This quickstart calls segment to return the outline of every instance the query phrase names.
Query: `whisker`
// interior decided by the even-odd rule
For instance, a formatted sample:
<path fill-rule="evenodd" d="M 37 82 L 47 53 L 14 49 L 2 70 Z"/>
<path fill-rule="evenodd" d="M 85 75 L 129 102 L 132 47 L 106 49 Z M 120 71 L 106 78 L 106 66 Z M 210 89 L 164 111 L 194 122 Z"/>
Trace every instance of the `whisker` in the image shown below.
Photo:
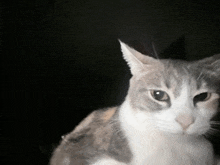
<path fill-rule="evenodd" d="M 218 60 L 217 60 L 213 62 L 212 61 L 211 65 L 214 65 L 220 61 Z"/>
<path fill-rule="evenodd" d="M 211 129 L 215 129 L 219 131 L 220 131 L 220 122 L 216 122 L 218 121 L 214 122 L 210 122 L 211 128 Z"/>
<path fill-rule="evenodd" d="M 203 72 L 202 70 L 196 80 L 200 80 L 198 79 L 202 76 Z"/>
<path fill-rule="evenodd" d="M 204 134 L 204 136 L 209 137 L 216 136 L 220 136 L 218 133 L 220 132 L 220 130 L 219 129 L 211 128 L 209 131 Z"/>
<path fill-rule="evenodd" d="M 184 67 L 182 67 L 182 68 L 187 75 L 189 74 L 188 70 Z"/>
<path fill-rule="evenodd" d="M 219 125 L 220 125 L 220 122 L 218 121 L 210 121 L 210 124 Z"/>
<path fill-rule="evenodd" d="M 152 45 L 154 53 L 157 59 L 159 60 L 159 57 L 157 52 L 155 48 L 154 42 L 152 42 Z"/>
<path fill-rule="evenodd" d="M 215 128 L 210 128 L 210 131 L 215 132 L 213 131 L 218 132 L 220 131 L 220 130 Z"/>

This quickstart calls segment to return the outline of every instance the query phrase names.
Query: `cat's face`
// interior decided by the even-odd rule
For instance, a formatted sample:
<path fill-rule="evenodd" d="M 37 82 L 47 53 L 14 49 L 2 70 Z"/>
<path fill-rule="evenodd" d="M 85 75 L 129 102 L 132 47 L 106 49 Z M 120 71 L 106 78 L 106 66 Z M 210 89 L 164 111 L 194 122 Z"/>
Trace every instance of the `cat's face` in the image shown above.
<path fill-rule="evenodd" d="M 212 117 L 217 114 L 219 105 L 220 79 L 220 55 L 210 58 L 195 62 L 187 62 L 175 60 L 157 60 L 141 54 L 130 48 L 126 44 L 121 43 L 123 54 L 131 69 L 133 76 L 130 81 L 130 86 L 128 94 L 128 98 L 131 106 L 134 111 L 135 118 L 136 118 L 143 128 L 148 126 L 149 122 L 158 130 L 170 133 L 179 134 L 201 135 L 210 130 L 212 122 L 211 121 Z"/>

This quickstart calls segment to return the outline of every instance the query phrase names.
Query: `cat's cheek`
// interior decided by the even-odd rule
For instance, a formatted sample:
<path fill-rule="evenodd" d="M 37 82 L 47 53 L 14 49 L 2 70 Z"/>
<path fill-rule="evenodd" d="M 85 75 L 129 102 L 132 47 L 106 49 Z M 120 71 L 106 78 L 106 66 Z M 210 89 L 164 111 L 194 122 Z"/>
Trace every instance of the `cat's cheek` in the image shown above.
<path fill-rule="evenodd" d="M 212 118 L 217 112 L 217 109 L 214 110 L 212 107 L 210 110 L 210 107 L 214 106 L 210 104 L 212 103 L 208 104 L 210 105 L 199 106 L 202 107 L 198 109 L 198 111 L 199 115 L 203 117 L 208 120 Z"/>
<path fill-rule="evenodd" d="M 190 135 L 200 135 L 204 134 L 210 129 L 210 125 L 209 122 L 202 119 L 198 120 L 197 118 L 197 121 L 187 129 L 186 133 Z"/>
<path fill-rule="evenodd" d="M 178 134 L 183 132 L 182 127 L 177 123 L 175 119 L 176 117 L 176 115 L 171 111 L 162 111 L 159 113 L 155 114 L 154 119 L 155 117 L 155 123 L 157 128 L 162 131 L 164 132 Z"/>
<path fill-rule="evenodd" d="M 215 115 L 217 113 L 219 104 L 219 95 L 217 94 L 212 94 L 212 98 L 206 102 L 202 102 L 198 103 L 198 109 L 201 109 L 202 115 L 208 117 L 213 117 L 213 115 Z"/>
<path fill-rule="evenodd" d="M 207 106 L 206 106 L 208 110 L 216 112 L 218 108 L 219 104 L 219 98 L 218 98 L 214 99 L 214 100 L 209 102 L 208 104 L 207 102 Z"/>

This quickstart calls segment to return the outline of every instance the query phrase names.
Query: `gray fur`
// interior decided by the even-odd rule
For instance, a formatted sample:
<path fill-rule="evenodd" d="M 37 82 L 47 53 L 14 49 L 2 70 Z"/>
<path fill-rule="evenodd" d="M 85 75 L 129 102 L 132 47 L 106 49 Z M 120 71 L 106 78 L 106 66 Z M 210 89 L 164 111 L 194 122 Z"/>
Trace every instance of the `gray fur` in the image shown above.
<path fill-rule="evenodd" d="M 126 163 L 130 161 L 132 157 L 131 151 L 128 146 L 127 140 L 121 131 L 120 124 L 118 120 L 118 114 L 116 109 L 115 114 L 111 118 L 111 119 L 106 122 L 102 120 L 104 112 L 110 109 L 105 109 L 96 111 L 93 119 L 91 123 L 84 128 L 77 132 L 74 131 L 70 133 L 63 139 L 61 143 L 55 151 L 52 156 L 50 164 L 53 165 L 88 165 L 88 162 L 95 162 L 98 158 L 106 155 L 111 157 L 118 161 Z M 65 163 L 70 161 L 70 164 Z"/>
<path fill-rule="evenodd" d="M 130 82 L 130 86 L 128 94 L 130 98 L 132 107 L 137 108 L 141 110 L 156 111 L 165 109 L 169 107 L 171 103 L 168 102 L 166 106 L 162 107 L 161 105 L 154 101 L 147 95 L 147 91 L 153 88 L 153 89 L 162 88 L 162 83 L 164 83 L 167 88 L 173 91 L 175 98 L 179 96 L 182 89 L 182 84 L 184 82 L 193 89 L 193 88 L 200 89 L 203 84 L 207 84 L 206 87 L 215 91 L 218 92 L 220 91 L 219 87 L 220 81 L 219 75 L 216 71 L 217 67 L 220 67 L 219 63 L 215 62 L 213 66 L 207 64 L 204 66 L 201 61 L 196 63 L 177 60 L 160 60 L 159 63 L 155 63 L 153 72 L 148 72 L 147 69 L 150 66 L 145 66 L 147 71 L 143 70 L 142 72 L 143 76 L 136 78 L 136 75 L 133 76 Z M 213 60 L 209 62 L 213 65 Z M 198 66 L 199 63 L 202 66 Z M 210 74 L 211 71 L 214 74 Z M 196 81 L 196 84 L 193 83 Z"/>
<path fill-rule="evenodd" d="M 196 62 L 189 62 L 177 60 L 158 60 L 151 57 L 145 56 L 121 42 L 121 44 L 123 55 L 125 59 L 130 67 L 132 75 L 128 92 L 127 98 L 129 98 L 132 109 L 135 110 L 154 112 L 161 111 L 167 109 L 171 106 L 172 101 L 168 101 L 163 104 L 159 104 L 158 102 L 151 98 L 149 91 L 152 90 L 162 90 L 166 88 L 170 90 L 174 93 L 174 97 L 178 97 L 181 93 L 183 83 L 187 84 L 192 90 L 201 88 L 205 84 L 207 89 L 208 88 L 220 93 L 220 55 L 216 55 Z M 94 162 L 101 157 L 106 156 L 114 159 L 120 162 L 127 163 L 131 162 L 133 156 L 130 148 L 128 144 L 128 140 L 125 136 L 119 120 L 119 107 L 114 107 L 95 111 L 86 118 L 70 133 L 66 135 L 54 152 L 50 162 L 51 165 L 88 165 Z"/>

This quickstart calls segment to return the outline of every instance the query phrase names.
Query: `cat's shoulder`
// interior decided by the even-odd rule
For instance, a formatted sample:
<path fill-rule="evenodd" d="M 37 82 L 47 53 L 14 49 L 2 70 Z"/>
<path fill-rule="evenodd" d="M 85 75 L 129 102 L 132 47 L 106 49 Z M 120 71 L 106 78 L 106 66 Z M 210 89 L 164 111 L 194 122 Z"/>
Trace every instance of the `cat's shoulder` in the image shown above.
<path fill-rule="evenodd" d="M 73 131 L 68 134 L 64 136 L 62 136 L 62 140 L 60 145 L 57 148 L 53 154 L 53 156 L 51 160 L 51 165 L 56 165 L 58 162 L 63 165 L 69 163 L 67 162 L 76 163 L 87 164 L 87 161 L 98 156 L 103 154 L 99 151 L 106 151 L 110 144 L 110 140 L 112 136 L 113 131 L 112 124 L 111 125 L 113 116 L 116 114 L 118 107 L 111 107 L 109 108 L 102 109 L 96 110 L 94 111 L 90 114 L 83 120 L 79 124 Z"/>
<path fill-rule="evenodd" d="M 104 135 L 106 131 L 111 132 L 110 130 L 112 125 L 111 126 L 111 121 L 114 115 L 115 115 L 118 108 L 119 107 L 110 107 L 108 108 L 107 108 L 96 110 L 91 113 L 85 118 L 76 126 L 74 130 L 65 136 L 63 136 L 63 142 L 64 141 L 65 141 L 64 139 L 74 141 L 75 143 L 80 141 L 80 139 L 84 139 L 81 137 L 85 137 L 97 138 L 102 134 Z"/>
<path fill-rule="evenodd" d="M 119 107 L 110 107 L 108 108 L 107 108 L 96 110 L 91 113 L 83 120 L 79 124 L 73 131 L 72 134 L 77 134 L 81 132 L 84 132 L 84 130 L 89 128 L 94 130 L 95 129 L 101 125 L 99 124 L 104 124 L 108 122 L 113 117 L 116 112 L 118 108 Z"/>

